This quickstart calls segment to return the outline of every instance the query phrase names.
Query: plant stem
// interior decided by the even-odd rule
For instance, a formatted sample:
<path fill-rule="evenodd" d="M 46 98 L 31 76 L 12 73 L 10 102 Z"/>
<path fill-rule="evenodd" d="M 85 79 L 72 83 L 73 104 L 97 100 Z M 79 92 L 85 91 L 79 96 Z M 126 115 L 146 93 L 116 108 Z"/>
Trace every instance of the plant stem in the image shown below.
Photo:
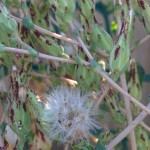
<path fill-rule="evenodd" d="M 125 103 L 126 115 L 127 120 L 128 124 L 129 125 L 132 121 L 132 113 L 130 107 L 130 102 L 127 97 L 123 95 L 124 103 Z M 137 150 L 136 141 L 134 130 L 129 134 L 130 146 L 131 146 L 131 150 Z M 125 74 L 122 74 L 120 79 L 121 81 L 122 88 L 127 92 L 127 86 L 126 81 Z"/>
<path fill-rule="evenodd" d="M 34 29 L 39 31 L 40 32 L 44 33 L 51 36 L 64 41 L 70 43 L 80 46 L 82 46 L 76 41 L 71 39 L 60 35 L 56 33 L 54 33 L 45 29 L 42 28 L 34 24 Z M 15 22 L 22 23 L 22 19 L 16 17 L 12 15 L 11 16 L 17 21 Z"/>
<path fill-rule="evenodd" d="M 93 59 L 93 57 L 88 50 L 80 37 L 77 37 L 77 39 L 81 45 L 85 53 L 91 61 Z"/>
<path fill-rule="evenodd" d="M 97 102 L 95 106 L 95 109 L 97 109 L 103 100 L 110 88 L 110 85 L 107 85 L 105 89 L 100 97 Z"/>
<path fill-rule="evenodd" d="M 114 148 L 121 140 L 122 142 L 122 138 L 123 139 L 137 126 L 147 115 L 148 114 L 144 111 L 143 111 L 133 120 L 135 121 L 133 121 L 129 124 L 127 128 L 126 128 L 113 140 L 109 143 L 106 147 L 107 150 L 112 150 L 112 148 Z M 150 109 L 150 102 L 147 106 L 148 109 Z"/>
<path fill-rule="evenodd" d="M 142 121 L 141 120 L 140 125 L 148 131 L 150 132 L 150 127 L 149 127 Z M 124 114 L 126 114 L 126 112 L 123 108 L 119 107 L 120 111 Z"/>
<path fill-rule="evenodd" d="M 147 112 L 149 114 L 150 114 L 150 110 L 136 99 L 129 94 L 125 91 L 117 84 L 104 72 L 101 71 L 100 68 L 96 68 L 94 71 L 101 75 L 103 77 L 116 89 L 121 93 L 127 97 L 127 98 L 138 106 L 143 110 Z"/>
<path fill-rule="evenodd" d="M 63 58 L 52 56 L 41 53 L 39 53 L 38 56 L 40 58 L 51 60 L 59 61 L 64 62 L 71 63 L 72 64 L 76 64 L 76 62 L 74 60 Z M 27 51 L 29 50 L 19 49 L 19 48 L 5 47 L 4 50 L 10 52 L 14 52 L 24 54 L 30 55 L 31 54 Z"/>

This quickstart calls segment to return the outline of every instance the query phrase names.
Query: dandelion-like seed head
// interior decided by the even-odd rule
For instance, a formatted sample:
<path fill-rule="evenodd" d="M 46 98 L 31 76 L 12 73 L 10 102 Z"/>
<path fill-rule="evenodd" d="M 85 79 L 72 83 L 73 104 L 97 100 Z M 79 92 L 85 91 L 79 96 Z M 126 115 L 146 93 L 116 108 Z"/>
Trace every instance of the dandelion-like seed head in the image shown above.
<path fill-rule="evenodd" d="M 83 95 L 81 91 L 79 89 L 75 88 L 60 86 L 53 90 L 47 97 L 47 105 L 46 109 L 45 114 L 42 119 L 43 123 L 43 124 L 47 124 L 47 129 L 46 127 L 45 132 L 50 139 L 57 139 L 64 142 L 69 141 L 75 141 L 79 139 L 86 138 L 88 138 L 89 134 L 91 133 L 88 131 L 97 128 L 99 128 L 98 124 L 95 120 L 95 115 L 99 114 L 98 113 L 94 108 L 94 100 L 90 99 L 88 95 Z"/>

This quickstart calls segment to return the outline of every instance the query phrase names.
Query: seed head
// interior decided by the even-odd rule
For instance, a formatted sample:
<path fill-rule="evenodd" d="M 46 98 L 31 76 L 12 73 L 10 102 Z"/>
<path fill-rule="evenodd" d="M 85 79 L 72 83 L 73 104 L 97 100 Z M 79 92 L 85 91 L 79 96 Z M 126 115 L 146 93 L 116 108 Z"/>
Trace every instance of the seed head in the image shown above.
<path fill-rule="evenodd" d="M 43 125 L 44 125 L 48 128 L 45 129 L 45 133 L 47 134 L 50 139 L 59 139 L 59 140 L 64 142 L 69 141 L 74 141 L 85 138 L 88 138 L 91 129 L 99 128 L 98 123 L 95 121 L 94 116 L 98 114 L 96 110 L 94 108 L 94 101 L 87 95 L 81 94 L 83 93 L 79 90 L 81 89 L 73 88 L 69 87 L 59 86 L 50 93 L 47 97 L 46 111 L 42 119 Z"/>

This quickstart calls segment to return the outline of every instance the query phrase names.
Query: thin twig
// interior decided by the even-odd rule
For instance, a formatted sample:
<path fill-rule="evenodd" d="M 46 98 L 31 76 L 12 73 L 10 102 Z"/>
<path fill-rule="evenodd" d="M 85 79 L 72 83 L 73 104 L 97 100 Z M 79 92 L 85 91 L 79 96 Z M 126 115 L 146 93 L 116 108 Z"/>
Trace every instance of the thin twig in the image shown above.
<path fill-rule="evenodd" d="M 34 29 L 39 31 L 40 32 L 44 33 L 51 36 L 64 41 L 70 43 L 75 44 L 79 46 L 82 46 L 79 44 L 80 43 L 76 41 L 69 38 L 65 37 L 53 32 L 49 31 L 38 26 L 34 24 Z M 16 17 L 12 15 L 11 16 L 17 21 L 15 22 L 22 23 L 22 19 Z"/>
<path fill-rule="evenodd" d="M 110 88 L 110 85 L 106 86 L 106 87 L 102 94 L 98 100 L 95 106 L 95 109 L 97 109 L 103 100 Z"/>
<path fill-rule="evenodd" d="M 129 125 L 132 121 L 132 113 L 130 107 L 130 102 L 127 97 L 123 95 L 123 97 L 125 105 L 126 112 L 126 116 L 128 124 Z M 130 131 L 129 138 L 130 142 L 131 150 L 137 150 L 136 141 L 134 130 L 131 132 Z M 121 81 L 122 88 L 127 92 L 127 87 L 125 75 L 126 74 L 122 74 L 120 79 Z"/>
<path fill-rule="evenodd" d="M 147 115 L 148 114 L 144 111 L 143 111 L 133 120 L 135 121 L 133 121 L 129 124 L 127 128 L 126 128 L 114 139 L 109 143 L 106 147 L 107 150 L 112 150 L 113 146 L 114 147 L 121 141 L 135 128 Z M 148 109 L 150 109 L 150 102 L 147 106 Z"/>
<path fill-rule="evenodd" d="M 93 57 L 88 50 L 80 37 L 77 37 L 77 39 L 81 45 L 83 49 L 83 50 L 90 60 L 94 59 L 93 58 Z"/>
<path fill-rule="evenodd" d="M 150 114 L 150 110 L 142 104 L 136 99 L 129 94 L 125 91 L 117 84 L 104 72 L 101 71 L 99 67 L 97 67 L 93 70 L 96 72 L 106 79 L 109 83 L 121 93 L 124 95 L 130 100 L 138 106 L 143 110 L 144 110 L 149 114 Z M 82 46 L 83 50 L 90 60 L 94 59 L 93 58 L 92 56 L 86 47 L 81 39 L 82 38 L 78 38 L 78 39 L 81 43 L 83 47 Z"/>
<path fill-rule="evenodd" d="M 132 120 L 132 113 L 130 107 L 130 100 L 129 102 L 128 98 L 126 98 L 123 94 L 123 97 L 125 105 L 127 120 L 129 124 Z M 120 78 L 122 87 L 127 93 L 127 87 L 126 83 L 125 74 L 122 74 Z"/>
<path fill-rule="evenodd" d="M 40 58 L 44 58 L 45 59 L 58 61 L 65 62 L 73 64 L 77 64 L 76 63 L 74 60 L 63 58 L 52 56 L 41 53 L 38 53 L 38 57 Z M 30 55 L 31 54 L 27 51 L 29 50 L 19 49 L 19 48 L 5 47 L 4 50 L 10 52 L 14 52 L 24 54 Z"/>
<path fill-rule="evenodd" d="M 99 74 L 104 78 L 116 89 L 121 93 L 127 97 L 127 98 L 138 106 L 143 110 L 147 112 L 149 114 L 150 114 L 150 110 L 136 99 L 130 95 L 130 94 L 125 91 L 116 83 L 104 72 L 101 71 L 100 68 L 96 67 L 98 68 L 96 68 L 93 70 Z"/>
<path fill-rule="evenodd" d="M 26 43 L 24 43 L 18 35 L 15 35 L 16 39 L 18 40 L 19 44 L 25 47 L 28 46 Z M 89 65 L 89 63 L 88 63 L 84 60 L 80 59 L 82 60 L 80 60 L 82 64 L 83 62 L 85 65 Z"/>
<path fill-rule="evenodd" d="M 65 37 L 53 32 L 49 31 L 38 26 L 34 24 L 34 29 L 38 30 L 38 31 L 46 34 L 56 38 L 64 41 L 70 43 L 77 45 L 81 47 L 82 47 L 80 43 L 72 39 Z M 105 52 L 101 50 L 96 51 L 103 56 L 105 57 L 109 57 L 109 55 Z M 22 23 L 22 19 L 16 17 L 12 15 L 11 15 L 18 23 Z"/>

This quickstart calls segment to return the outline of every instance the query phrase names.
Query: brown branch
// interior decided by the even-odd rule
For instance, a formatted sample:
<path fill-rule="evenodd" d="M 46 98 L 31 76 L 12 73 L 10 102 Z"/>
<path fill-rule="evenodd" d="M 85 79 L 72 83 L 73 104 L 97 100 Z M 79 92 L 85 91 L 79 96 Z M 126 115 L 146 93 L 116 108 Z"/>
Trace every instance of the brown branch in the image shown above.
<path fill-rule="evenodd" d="M 150 132 L 150 127 L 148 127 L 143 121 L 139 123 L 141 124 L 140 125 L 148 131 Z M 119 110 L 125 115 L 126 115 L 126 111 L 121 107 L 119 107 Z"/>
<path fill-rule="evenodd" d="M 38 57 L 40 58 L 44 58 L 45 59 L 58 61 L 65 62 L 73 64 L 77 64 L 76 63 L 74 60 L 58 57 L 52 56 L 41 53 L 38 53 Z M 29 55 L 31 55 L 28 50 L 20 49 L 19 48 L 5 47 L 4 50 L 9 52 L 13 52 Z"/>
<path fill-rule="evenodd" d="M 51 36 L 64 41 L 70 43 L 80 46 L 82 45 L 78 44 L 80 43 L 76 41 L 69 38 L 65 37 L 53 32 L 49 31 L 38 26 L 34 24 L 34 29 L 39 31 L 40 32 L 44 33 Z M 12 15 L 11 16 L 17 21 L 15 22 L 22 23 L 22 19 L 16 17 Z"/>
<path fill-rule="evenodd" d="M 128 124 L 129 125 L 132 121 L 132 113 L 130 107 L 130 102 L 127 97 L 123 95 L 123 97 L 125 105 L 126 112 L 126 116 Z M 130 145 L 132 150 L 137 150 L 136 141 L 134 130 L 132 132 L 131 131 L 129 135 Z M 122 74 L 120 78 L 122 87 L 127 93 L 127 87 L 125 75 L 126 74 Z"/>

